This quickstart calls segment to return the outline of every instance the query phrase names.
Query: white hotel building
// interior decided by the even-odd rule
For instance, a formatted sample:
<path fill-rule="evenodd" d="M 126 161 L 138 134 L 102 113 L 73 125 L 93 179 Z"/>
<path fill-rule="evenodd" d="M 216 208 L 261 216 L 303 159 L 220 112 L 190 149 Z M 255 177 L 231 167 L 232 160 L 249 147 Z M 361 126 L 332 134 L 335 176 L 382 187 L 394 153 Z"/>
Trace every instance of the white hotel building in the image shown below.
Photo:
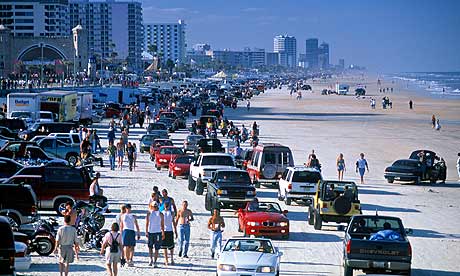
<path fill-rule="evenodd" d="M 186 24 L 183 20 L 179 20 L 178 23 L 148 23 L 144 24 L 144 50 L 148 52 L 149 45 L 156 45 L 158 54 L 162 53 L 162 62 L 166 62 L 169 58 L 176 63 L 184 63 L 185 61 L 186 50 L 185 33 Z"/>

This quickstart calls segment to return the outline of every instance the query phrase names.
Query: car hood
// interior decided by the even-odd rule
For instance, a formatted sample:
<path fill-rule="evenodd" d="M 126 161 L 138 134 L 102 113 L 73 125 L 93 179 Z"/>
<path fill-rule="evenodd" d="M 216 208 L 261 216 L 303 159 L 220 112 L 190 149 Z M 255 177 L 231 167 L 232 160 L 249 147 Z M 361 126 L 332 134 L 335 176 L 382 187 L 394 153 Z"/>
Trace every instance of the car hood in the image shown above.
<path fill-rule="evenodd" d="M 245 215 L 246 220 L 257 221 L 287 221 L 287 219 L 284 215 L 279 213 L 261 212 L 246 212 Z"/>
<path fill-rule="evenodd" d="M 236 168 L 232 166 L 216 165 L 203 165 L 202 168 L 205 169 L 210 170 L 227 169 L 234 169 Z"/>
<path fill-rule="evenodd" d="M 223 264 L 232 264 L 239 268 L 255 268 L 259 266 L 277 266 L 277 255 L 273 254 L 258 252 L 227 251 L 222 253 L 219 259 L 218 263 Z"/>
<path fill-rule="evenodd" d="M 385 172 L 399 172 L 412 173 L 416 172 L 421 171 L 421 168 L 412 167 L 406 166 L 390 166 L 385 169 Z"/>

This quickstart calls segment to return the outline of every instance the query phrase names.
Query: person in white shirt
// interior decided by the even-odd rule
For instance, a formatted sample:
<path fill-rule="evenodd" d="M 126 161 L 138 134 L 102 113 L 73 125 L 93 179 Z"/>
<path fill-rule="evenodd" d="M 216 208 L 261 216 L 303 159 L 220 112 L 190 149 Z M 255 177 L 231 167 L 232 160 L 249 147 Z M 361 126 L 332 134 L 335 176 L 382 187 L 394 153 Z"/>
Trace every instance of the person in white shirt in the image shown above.
<path fill-rule="evenodd" d="M 366 168 L 369 173 L 369 169 L 367 161 L 364 157 L 364 153 L 360 153 L 360 158 L 357 160 L 356 165 L 356 173 L 358 173 L 359 171 L 360 176 L 361 184 L 364 184 L 364 175 L 366 170 Z"/>
<path fill-rule="evenodd" d="M 149 266 L 153 266 L 157 269 L 157 261 L 160 249 L 162 245 L 162 241 L 163 241 L 165 237 L 164 226 L 164 215 L 159 210 L 159 204 L 154 200 L 150 205 L 146 217 L 146 228 L 145 232 L 148 240 L 149 255 L 150 259 Z M 153 247 L 155 251 L 153 255 Z"/>

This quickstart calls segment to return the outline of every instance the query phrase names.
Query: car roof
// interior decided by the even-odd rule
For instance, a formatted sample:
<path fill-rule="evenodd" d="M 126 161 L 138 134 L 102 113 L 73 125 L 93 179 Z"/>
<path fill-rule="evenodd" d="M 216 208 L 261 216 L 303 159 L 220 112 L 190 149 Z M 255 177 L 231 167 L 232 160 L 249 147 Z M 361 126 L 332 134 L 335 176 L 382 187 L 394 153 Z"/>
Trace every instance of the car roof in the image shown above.
<path fill-rule="evenodd" d="M 271 239 L 265 238 L 254 237 L 254 238 L 249 237 L 245 237 L 233 236 L 235 237 L 228 238 L 227 241 L 232 240 L 238 239 L 239 240 L 251 240 L 266 241 L 270 241 L 271 243 Z"/>
<path fill-rule="evenodd" d="M 356 183 L 352 181 L 345 181 L 329 180 L 322 180 L 322 183 L 329 183 L 333 184 L 346 185 L 356 185 Z"/>
<path fill-rule="evenodd" d="M 419 160 L 415 159 L 400 159 L 393 161 L 396 162 L 401 161 L 408 162 L 415 162 L 413 163 L 421 162 Z"/>
<path fill-rule="evenodd" d="M 287 169 L 295 171 L 304 171 L 317 172 L 319 173 L 320 171 L 318 169 L 314 168 L 312 168 L 304 166 L 296 166 L 292 167 L 287 167 Z"/>
<path fill-rule="evenodd" d="M 352 217 L 361 218 L 374 218 L 391 219 L 396 219 L 401 220 L 401 218 L 393 216 L 388 216 L 382 215 L 384 216 L 378 215 L 365 214 L 361 214 L 359 215 L 355 215 Z"/>

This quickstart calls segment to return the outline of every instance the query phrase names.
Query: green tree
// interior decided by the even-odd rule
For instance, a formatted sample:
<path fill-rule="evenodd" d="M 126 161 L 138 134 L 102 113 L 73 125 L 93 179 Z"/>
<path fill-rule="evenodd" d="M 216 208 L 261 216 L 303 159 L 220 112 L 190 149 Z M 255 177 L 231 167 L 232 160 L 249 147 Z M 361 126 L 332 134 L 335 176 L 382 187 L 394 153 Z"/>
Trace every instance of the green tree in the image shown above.
<path fill-rule="evenodd" d="M 172 72 L 175 66 L 175 64 L 173 60 L 169 59 L 166 62 L 166 67 L 170 75 L 172 75 Z"/>

